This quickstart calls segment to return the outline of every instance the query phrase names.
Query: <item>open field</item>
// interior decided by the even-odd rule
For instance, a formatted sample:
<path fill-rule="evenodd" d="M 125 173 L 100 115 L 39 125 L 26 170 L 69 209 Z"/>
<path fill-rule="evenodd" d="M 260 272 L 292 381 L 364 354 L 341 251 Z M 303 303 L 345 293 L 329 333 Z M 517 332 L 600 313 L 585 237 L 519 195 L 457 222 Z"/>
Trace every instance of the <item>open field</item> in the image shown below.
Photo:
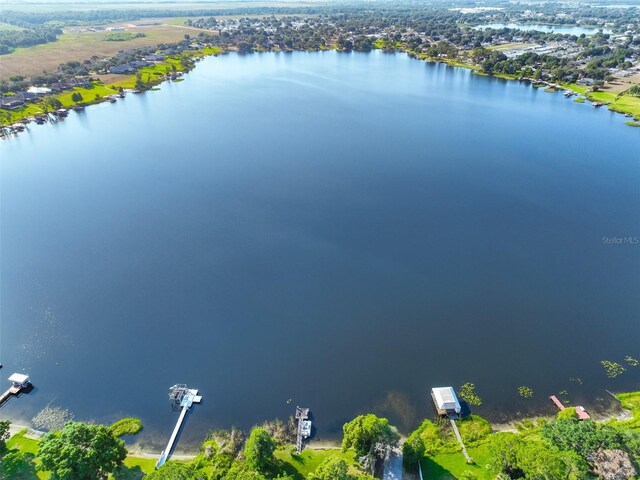
<path fill-rule="evenodd" d="M 0 31 L 7 30 L 23 30 L 23 28 L 9 24 L 0 22 Z"/>
<path fill-rule="evenodd" d="M 529 47 L 534 46 L 534 44 L 527 43 L 513 42 L 511 43 L 507 43 L 505 44 L 488 47 L 490 50 L 501 51 L 506 51 L 511 50 L 528 48 Z"/>
<path fill-rule="evenodd" d="M 640 84 L 640 73 L 627 77 L 614 77 L 613 81 L 607 83 L 602 89 L 608 91 L 615 93 L 620 93 L 626 90 L 635 85 Z"/>
<path fill-rule="evenodd" d="M 193 29 L 174 25 L 156 25 L 144 27 L 131 27 L 126 30 L 132 33 L 142 32 L 146 36 L 122 42 L 105 41 L 105 37 L 111 32 L 71 32 L 65 33 L 59 37 L 58 41 L 26 48 L 19 48 L 14 52 L 0 57 L 0 80 L 16 74 L 27 76 L 40 74 L 45 70 L 49 72 L 55 71 L 60 64 L 69 61 L 82 61 L 96 55 L 100 57 L 112 56 L 121 50 L 126 50 L 146 46 L 153 46 L 162 43 L 170 43 L 182 40 L 185 34 L 193 34 Z"/>

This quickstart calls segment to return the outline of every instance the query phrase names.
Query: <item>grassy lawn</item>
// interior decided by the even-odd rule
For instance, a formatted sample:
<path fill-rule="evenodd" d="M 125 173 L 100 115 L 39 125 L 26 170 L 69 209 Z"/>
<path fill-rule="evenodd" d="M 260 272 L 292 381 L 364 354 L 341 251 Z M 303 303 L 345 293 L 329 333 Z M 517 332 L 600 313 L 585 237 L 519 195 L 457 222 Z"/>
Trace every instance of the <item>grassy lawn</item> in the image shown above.
<path fill-rule="evenodd" d="M 13 436 L 7 441 L 7 448 L 10 450 L 19 450 L 26 453 L 36 454 L 38 449 L 38 440 L 28 438 L 24 437 L 27 432 L 26 429 L 17 433 Z"/>
<path fill-rule="evenodd" d="M 616 395 L 616 397 L 621 403 L 623 407 L 629 410 L 633 413 L 633 419 L 625 421 L 619 422 L 626 427 L 634 430 L 640 432 L 640 391 L 636 392 L 624 393 Z"/>
<path fill-rule="evenodd" d="M 466 471 L 470 471 L 476 474 L 477 478 L 483 480 L 491 480 L 495 478 L 495 474 L 486 468 L 488 461 L 488 453 L 487 444 L 483 444 L 478 446 L 468 448 L 468 452 L 476 464 L 471 465 L 467 464 L 462 453 L 441 454 L 425 457 L 421 463 L 424 478 L 431 480 L 447 480 L 456 479 Z"/>
<path fill-rule="evenodd" d="M 354 451 L 350 450 L 344 453 L 340 449 L 312 450 L 308 449 L 303 451 L 301 455 L 291 454 L 291 447 L 276 450 L 275 457 L 285 464 L 283 469 L 288 473 L 294 475 L 296 479 L 302 479 L 312 472 L 327 458 L 336 457 L 343 459 L 350 467 L 352 473 L 359 472 Z"/>
<path fill-rule="evenodd" d="M 591 101 L 595 101 L 607 104 L 610 110 L 622 113 L 631 113 L 636 119 L 640 119 L 640 97 L 636 97 L 629 95 L 623 95 L 610 91 L 591 92 L 587 93 L 590 87 L 573 84 L 562 84 L 563 87 L 584 95 Z"/>
<path fill-rule="evenodd" d="M 146 474 L 153 472 L 155 468 L 156 459 L 150 458 L 128 457 L 124 460 L 124 465 L 117 470 L 114 474 L 109 476 L 109 480 L 139 480 Z"/>

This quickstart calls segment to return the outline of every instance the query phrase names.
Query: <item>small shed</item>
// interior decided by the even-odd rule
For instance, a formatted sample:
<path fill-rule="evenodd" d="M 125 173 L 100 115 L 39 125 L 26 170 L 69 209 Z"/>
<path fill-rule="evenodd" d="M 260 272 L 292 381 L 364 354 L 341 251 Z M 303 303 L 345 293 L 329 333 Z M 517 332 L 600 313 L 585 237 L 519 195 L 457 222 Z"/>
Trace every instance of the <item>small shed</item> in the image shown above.
<path fill-rule="evenodd" d="M 24 388 L 28 386 L 29 384 L 29 376 L 24 374 L 17 373 L 13 373 L 9 378 L 9 381 L 12 382 L 13 386 L 17 388 Z"/>
<path fill-rule="evenodd" d="M 437 388 L 432 388 L 431 394 L 436 410 L 439 415 L 460 414 L 461 412 L 461 406 L 453 387 L 439 387 Z"/>

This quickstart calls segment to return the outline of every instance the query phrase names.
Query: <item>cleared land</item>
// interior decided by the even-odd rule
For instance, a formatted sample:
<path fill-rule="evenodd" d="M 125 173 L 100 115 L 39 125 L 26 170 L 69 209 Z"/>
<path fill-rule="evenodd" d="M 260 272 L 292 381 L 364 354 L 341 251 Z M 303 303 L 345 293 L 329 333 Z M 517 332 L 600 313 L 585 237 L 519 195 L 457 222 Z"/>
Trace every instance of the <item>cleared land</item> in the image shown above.
<path fill-rule="evenodd" d="M 620 93 L 626 90 L 635 85 L 640 84 L 640 72 L 634 75 L 626 77 L 614 77 L 613 81 L 607 83 L 603 89 L 610 92 L 615 93 Z"/>
<path fill-rule="evenodd" d="M 45 70 L 49 72 L 55 71 L 60 64 L 69 61 L 82 61 L 90 58 L 94 55 L 101 57 L 111 56 L 122 50 L 128 50 L 140 47 L 157 45 L 161 43 L 170 43 L 182 40 L 185 34 L 194 34 L 192 29 L 175 25 L 156 25 L 152 26 L 126 28 L 128 32 L 135 33 L 139 32 L 144 33 L 145 37 L 119 42 L 106 41 L 105 37 L 112 32 L 69 32 L 62 34 L 56 42 L 25 48 L 18 49 L 14 52 L 0 57 L 0 80 L 16 74 L 27 76 L 40 74 Z"/>
<path fill-rule="evenodd" d="M 488 47 L 488 49 L 492 50 L 501 51 L 518 50 L 534 46 L 536 44 L 527 43 L 514 42 Z"/>

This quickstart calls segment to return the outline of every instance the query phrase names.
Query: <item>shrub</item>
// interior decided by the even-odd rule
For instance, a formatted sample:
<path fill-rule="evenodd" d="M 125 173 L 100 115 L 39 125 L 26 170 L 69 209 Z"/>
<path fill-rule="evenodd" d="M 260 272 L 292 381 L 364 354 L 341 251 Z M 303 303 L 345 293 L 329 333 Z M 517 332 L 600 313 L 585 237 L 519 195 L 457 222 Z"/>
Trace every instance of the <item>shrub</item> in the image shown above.
<path fill-rule="evenodd" d="M 492 433 L 492 429 L 488 421 L 479 416 L 471 415 L 471 416 L 463 420 L 458 423 L 460 433 L 464 441 L 470 443 L 478 441 L 487 437 Z"/>
<path fill-rule="evenodd" d="M 574 407 L 569 407 L 562 410 L 557 414 L 557 419 L 562 419 L 577 420 L 578 416 Z"/>
<path fill-rule="evenodd" d="M 143 429 L 143 425 L 140 419 L 134 418 L 124 418 L 112 424 L 110 428 L 112 433 L 116 437 L 120 437 L 124 435 L 134 435 L 138 433 Z"/>

